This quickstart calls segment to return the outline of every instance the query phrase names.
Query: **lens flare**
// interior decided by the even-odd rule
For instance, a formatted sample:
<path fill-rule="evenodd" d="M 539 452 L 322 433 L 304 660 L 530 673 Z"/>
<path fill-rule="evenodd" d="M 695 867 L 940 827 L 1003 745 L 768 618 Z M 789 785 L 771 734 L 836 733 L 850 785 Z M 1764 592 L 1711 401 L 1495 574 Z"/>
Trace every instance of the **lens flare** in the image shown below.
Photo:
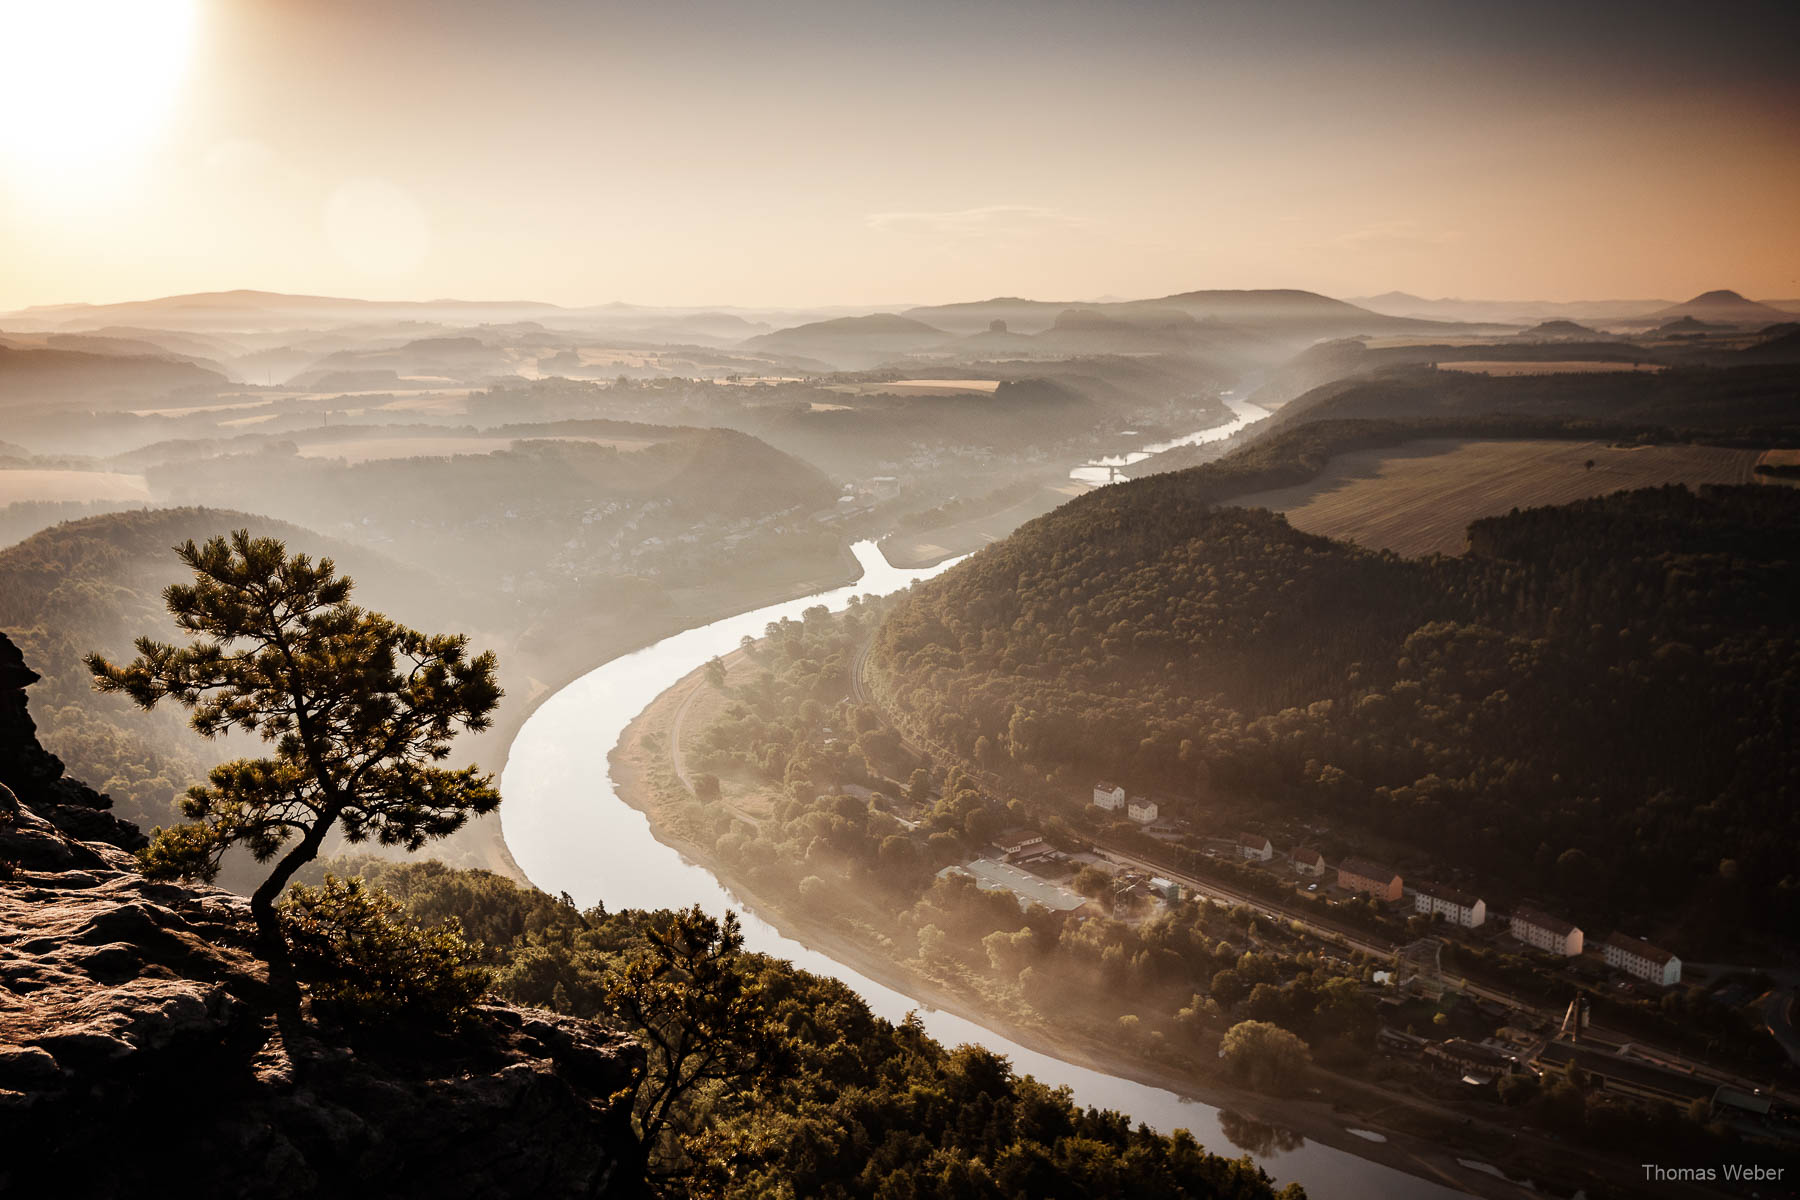
<path fill-rule="evenodd" d="M 197 0 L 0 0 L 0 160 L 9 174 L 119 158 L 143 147 L 164 125 L 189 65 L 198 26 Z"/>

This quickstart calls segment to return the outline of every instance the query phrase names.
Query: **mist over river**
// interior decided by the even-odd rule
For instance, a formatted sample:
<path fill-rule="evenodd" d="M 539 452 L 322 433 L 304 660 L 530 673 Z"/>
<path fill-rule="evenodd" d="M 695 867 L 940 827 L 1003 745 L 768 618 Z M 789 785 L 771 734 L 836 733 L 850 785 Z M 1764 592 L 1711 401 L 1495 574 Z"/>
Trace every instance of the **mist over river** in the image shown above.
<path fill-rule="evenodd" d="M 861 995 L 876 1013 L 896 1023 L 916 1010 L 930 1034 L 947 1044 L 976 1043 L 1009 1057 L 1019 1071 L 1071 1089 L 1078 1104 L 1118 1110 L 1164 1133 L 1185 1127 L 1210 1149 L 1228 1154 L 1236 1148 L 1222 1128 L 1219 1110 L 1164 1090 L 1070 1063 L 1018 1044 L 958 1015 L 932 1009 L 794 940 L 746 909 L 714 875 L 655 839 L 646 816 L 616 796 L 607 758 L 631 720 L 663 692 L 714 656 L 735 651 L 744 636 L 760 637 L 766 625 L 820 604 L 841 609 L 854 595 L 887 595 L 948 569 L 960 559 L 913 571 L 891 567 L 871 540 L 851 548 L 864 573 L 851 585 L 750 611 L 682 632 L 597 667 L 546 699 L 526 721 L 513 742 L 502 775 L 504 839 L 531 882 L 550 893 L 566 892 L 582 907 L 680 908 L 696 904 L 716 914 L 735 909 L 741 917 L 747 947 L 841 981 Z M 1310 1140 L 1293 1149 L 1254 1154 L 1277 1181 L 1302 1183 L 1313 1197 L 1377 1200 L 1399 1197 L 1449 1197 L 1458 1192 Z M 1266 414 L 1228 398 L 1238 415 L 1231 432 Z"/>

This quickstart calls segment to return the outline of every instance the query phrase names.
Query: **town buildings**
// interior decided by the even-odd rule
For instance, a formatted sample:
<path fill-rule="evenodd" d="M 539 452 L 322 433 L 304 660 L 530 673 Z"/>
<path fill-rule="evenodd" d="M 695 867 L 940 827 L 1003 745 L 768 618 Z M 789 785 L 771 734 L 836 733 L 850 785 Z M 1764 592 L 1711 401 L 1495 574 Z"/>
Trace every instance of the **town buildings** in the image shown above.
<path fill-rule="evenodd" d="M 1049 852 L 1050 848 L 1046 844 L 1042 834 L 1035 830 L 1017 827 L 1012 827 L 995 836 L 994 843 L 1005 859 L 1012 860 L 1035 857 Z"/>
<path fill-rule="evenodd" d="M 1131 797 L 1128 803 L 1127 814 L 1130 819 L 1145 824 L 1153 823 L 1158 819 L 1159 811 L 1157 803 L 1145 797 Z"/>
<path fill-rule="evenodd" d="M 1109 811 L 1118 811 L 1126 806 L 1127 800 L 1125 787 L 1103 780 L 1095 784 L 1093 796 L 1093 805 Z"/>
<path fill-rule="evenodd" d="M 1416 886 L 1414 897 L 1415 912 L 1429 917 L 1440 914 L 1448 921 L 1465 928 L 1477 928 L 1484 924 L 1486 917 L 1486 906 L 1483 900 L 1467 892 L 1443 884 L 1425 883 Z"/>
<path fill-rule="evenodd" d="M 1237 839 L 1238 853 L 1243 859 L 1268 862 L 1273 856 L 1273 845 L 1266 836 L 1240 832 Z"/>
<path fill-rule="evenodd" d="M 1602 943 L 1602 955 L 1607 965 L 1665 987 L 1679 983 L 1682 969 L 1680 960 L 1672 953 L 1655 946 L 1645 940 L 1615 931 Z"/>
<path fill-rule="evenodd" d="M 1528 945 L 1548 953 L 1571 957 L 1580 956 L 1583 948 L 1583 932 L 1569 921 L 1534 909 L 1522 908 L 1512 913 L 1509 930 L 1511 936 Z"/>
<path fill-rule="evenodd" d="M 1300 847 L 1293 852 L 1292 859 L 1295 872 L 1317 878 L 1321 878 L 1325 875 L 1326 865 L 1322 852 L 1313 847 Z"/>
<path fill-rule="evenodd" d="M 1485 1085 L 1504 1075 L 1515 1073 L 1519 1069 L 1517 1061 L 1510 1056 L 1492 1048 L 1460 1038 L 1452 1038 L 1439 1043 L 1428 1044 L 1423 1049 L 1424 1056 L 1440 1069 L 1461 1076 L 1464 1081 L 1476 1085 Z"/>
<path fill-rule="evenodd" d="M 1338 869 L 1338 886 L 1348 891 L 1368 894 L 1378 899 L 1391 902 L 1401 900 L 1404 890 L 1401 876 L 1385 865 L 1361 858 L 1348 858 L 1341 862 Z"/>
<path fill-rule="evenodd" d="M 1619 1054 L 1606 1053 L 1584 1045 L 1557 1040 L 1545 1045 L 1534 1061 L 1546 1080 L 1568 1077 L 1575 1066 L 1580 1068 L 1590 1088 L 1646 1100 L 1665 1101 L 1684 1108 L 1697 1099 L 1711 1100 L 1719 1088 L 1714 1080 L 1669 1070 Z"/>

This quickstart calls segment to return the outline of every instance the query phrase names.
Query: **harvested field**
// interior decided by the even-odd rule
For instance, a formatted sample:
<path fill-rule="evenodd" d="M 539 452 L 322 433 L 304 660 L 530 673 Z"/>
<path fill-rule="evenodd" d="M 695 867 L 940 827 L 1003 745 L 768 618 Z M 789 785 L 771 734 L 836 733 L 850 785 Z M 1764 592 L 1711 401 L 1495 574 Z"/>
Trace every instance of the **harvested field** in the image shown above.
<path fill-rule="evenodd" d="M 949 395 L 973 393 L 994 393 L 1001 381 L 990 380 L 911 379 L 905 380 L 839 384 L 829 385 L 827 390 L 852 395 L 900 394 L 907 395 Z"/>
<path fill-rule="evenodd" d="M 1659 372 L 1667 368 L 1660 364 L 1594 360 L 1570 361 L 1475 361 L 1441 362 L 1436 365 L 1438 370 L 1465 373 L 1477 373 L 1500 377 L 1557 374 L 1580 374 L 1634 372 Z"/>
<path fill-rule="evenodd" d="M 886 385 L 889 389 L 926 392 L 995 392 L 999 385 L 999 381 L 988 380 L 914 379 L 895 381 Z"/>
<path fill-rule="evenodd" d="M 150 500 L 150 495 L 142 475 L 70 470 L 17 469 L 0 469 L 0 506 L 22 501 L 41 501 Z"/>
<path fill-rule="evenodd" d="M 1793 468 L 1800 465 L 1800 449 L 1785 448 L 1763 451 L 1757 461 L 1757 465 Z M 1800 486 L 1800 479 L 1789 476 L 1755 475 L 1754 478 L 1759 482 L 1781 486 Z"/>
<path fill-rule="evenodd" d="M 1433 553 L 1458 554 L 1465 549 L 1465 527 L 1479 517 L 1501 515 L 1513 508 L 1560 504 L 1625 489 L 1676 483 L 1693 485 L 1749 482 L 1761 451 L 1688 445 L 1615 447 L 1598 442 L 1428 439 L 1336 456 L 1319 476 L 1305 485 L 1235 497 L 1230 503 L 1285 512 L 1295 528 L 1411 556 Z"/>
<path fill-rule="evenodd" d="M 472 389 L 462 388 L 429 391 L 406 396 L 378 406 L 378 410 L 414 412 L 441 415 L 460 415 L 467 411 L 467 397 Z"/>

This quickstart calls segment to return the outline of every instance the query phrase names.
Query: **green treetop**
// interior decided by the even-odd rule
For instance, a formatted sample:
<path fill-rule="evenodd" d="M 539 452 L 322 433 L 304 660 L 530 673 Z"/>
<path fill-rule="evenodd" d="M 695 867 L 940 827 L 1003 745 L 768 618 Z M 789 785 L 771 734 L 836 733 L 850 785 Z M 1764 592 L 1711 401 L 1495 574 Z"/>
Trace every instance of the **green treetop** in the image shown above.
<path fill-rule="evenodd" d="M 297 869 L 315 857 L 331 828 L 339 827 L 348 840 L 414 848 L 457 830 L 470 815 L 494 811 L 500 799 L 491 777 L 472 767 L 441 767 L 456 731 L 485 729 L 500 697 L 493 654 L 468 655 L 464 636 L 427 635 L 348 603 L 354 582 L 337 574 L 332 560 L 289 554 L 283 542 L 238 531 L 198 546 L 190 540 L 176 550 L 195 580 L 165 589 L 166 606 L 191 643 L 180 647 L 140 637 L 137 658 L 121 667 L 94 653 L 85 659 L 99 690 L 123 692 L 147 710 L 168 697 L 192 710 L 192 727 L 209 739 L 234 728 L 256 732 L 274 748 L 268 757 L 229 761 L 212 770 L 207 784 L 190 788 L 181 806 L 191 822 L 159 830 L 142 857 L 147 875 L 212 880 L 229 846 L 242 843 L 260 863 L 275 860 L 274 869 L 250 898 L 263 954 L 286 977 L 291 964 L 274 903 Z"/>

